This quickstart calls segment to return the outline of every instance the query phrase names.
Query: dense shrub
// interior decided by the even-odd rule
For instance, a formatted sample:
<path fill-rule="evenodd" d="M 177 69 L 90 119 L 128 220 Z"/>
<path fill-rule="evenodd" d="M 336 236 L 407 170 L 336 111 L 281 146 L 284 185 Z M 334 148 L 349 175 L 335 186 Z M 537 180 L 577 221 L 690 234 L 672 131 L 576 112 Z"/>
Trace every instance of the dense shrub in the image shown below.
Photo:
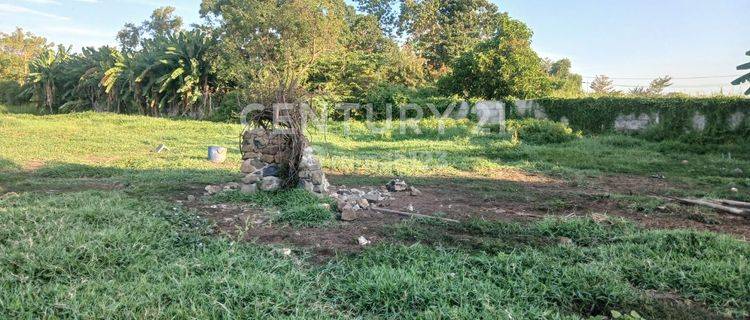
<path fill-rule="evenodd" d="M 544 120 L 529 118 L 518 120 L 508 120 L 506 123 L 507 130 L 513 134 L 517 138 L 523 141 L 536 144 L 559 143 L 570 141 L 582 137 L 582 132 L 576 132 L 565 124 L 548 120 Z"/>
<path fill-rule="evenodd" d="M 587 133 L 604 133 L 614 131 L 615 120 L 621 115 L 633 114 L 637 115 L 644 114 L 652 115 L 658 113 L 659 124 L 641 134 L 653 140 L 679 139 L 695 143 L 704 143 L 745 140 L 750 134 L 750 122 L 747 117 L 734 129 L 730 124 L 730 118 L 738 112 L 748 113 L 750 109 L 750 99 L 739 97 L 720 97 L 702 98 L 680 97 L 661 97 L 657 98 L 643 97 L 589 97 L 585 98 L 547 98 L 535 100 L 543 107 L 546 114 L 553 120 L 559 120 L 564 117 L 569 121 L 571 127 Z M 706 127 L 700 132 L 693 131 L 693 115 L 697 112 L 706 117 Z"/>
<path fill-rule="evenodd" d="M 28 95 L 24 95 L 22 88 L 17 82 L 13 81 L 0 81 L 0 103 L 15 105 L 28 102 L 30 98 Z"/>

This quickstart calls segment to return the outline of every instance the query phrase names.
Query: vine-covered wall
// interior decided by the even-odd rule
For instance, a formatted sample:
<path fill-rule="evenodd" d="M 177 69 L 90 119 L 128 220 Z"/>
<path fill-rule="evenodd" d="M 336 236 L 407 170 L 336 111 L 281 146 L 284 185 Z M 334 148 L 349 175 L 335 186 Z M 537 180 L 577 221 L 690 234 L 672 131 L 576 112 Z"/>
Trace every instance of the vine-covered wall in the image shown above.
<path fill-rule="evenodd" d="M 676 138 L 705 141 L 734 141 L 750 139 L 750 99 L 737 97 L 695 98 L 662 98 L 593 97 L 589 98 L 548 98 L 533 100 L 520 100 L 510 104 L 511 108 L 505 108 L 508 118 L 521 117 L 548 118 L 556 121 L 567 122 L 572 128 L 590 133 L 625 132 L 643 135 L 656 139 L 672 139 Z"/>

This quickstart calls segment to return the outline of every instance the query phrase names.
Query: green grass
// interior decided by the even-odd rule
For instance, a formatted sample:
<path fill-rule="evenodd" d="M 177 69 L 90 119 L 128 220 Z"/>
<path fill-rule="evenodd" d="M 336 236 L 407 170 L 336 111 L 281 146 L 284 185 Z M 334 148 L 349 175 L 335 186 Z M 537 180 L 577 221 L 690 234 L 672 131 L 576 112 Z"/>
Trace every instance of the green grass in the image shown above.
<path fill-rule="evenodd" d="M 332 222 L 334 215 L 331 209 L 333 206 L 333 201 L 329 197 L 321 198 L 314 195 L 301 189 L 295 189 L 272 192 L 260 192 L 252 194 L 246 194 L 239 191 L 228 191 L 217 194 L 211 200 L 218 203 L 252 203 L 259 207 L 271 208 L 276 209 L 272 217 L 273 222 L 284 224 L 289 224 L 295 226 L 312 226 L 321 225 Z"/>
<path fill-rule="evenodd" d="M 648 318 L 704 318 L 724 315 L 735 319 L 750 317 L 750 244 L 729 236 L 689 231 L 642 230 L 623 220 L 600 223 L 587 219 L 547 220 L 528 225 L 475 221 L 454 225 L 414 221 L 395 226 L 384 235 L 390 242 L 320 265 L 307 258 L 310 253 L 296 249 L 288 257 L 272 247 L 209 235 L 209 225 L 198 213 L 169 199 L 200 191 L 206 184 L 239 180 L 237 141 L 240 125 L 91 113 L 52 116 L 0 114 L 0 318 L 496 318 L 576 319 L 634 310 Z M 673 142 L 654 143 L 623 136 L 590 137 L 559 144 L 512 143 L 507 135 L 476 134 L 463 122 L 448 123 L 449 135 L 437 135 L 434 121 L 420 123 L 425 135 L 403 134 L 393 130 L 376 136 L 366 135 L 362 124 L 353 124 L 350 137 L 338 133 L 343 124 L 335 122 L 327 135 L 311 130 L 311 137 L 328 171 L 348 174 L 347 183 L 368 183 L 401 174 L 411 180 L 450 183 L 446 176 L 461 175 L 466 187 L 494 196 L 523 199 L 534 194 L 522 194 L 521 182 L 493 180 L 488 173 L 508 169 L 539 173 L 568 181 L 604 174 L 664 175 L 671 181 L 690 184 L 685 194 L 745 197 L 748 189 L 748 145 L 725 145 L 693 148 Z M 300 226 L 335 224 L 322 200 L 297 191 L 248 195 L 228 191 L 208 201 L 250 203 L 275 210 L 274 223 Z M 208 145 L 221 145 L 231 148 L 228 162 L 219 165 L 204 161 Z M 563 210 L 567 204 L 549 199 L 542 204 L 551 211 Z M 655 298 L 653 292 L 677 296 L 691 305 Z M 162 142 L 170 149 L 157 155 L 150 150 Z M 641 201 L 634 196 L 615 195 L 627 203 Z M 656 202 L 632 208 L 636 210 L 654 210 Z M 731 184 L 742 190 L 736 195 L 723 190 Z M 570 238 L 575 245 L 559 245 L 559 237 Z M 731 173 L 734 168 L 744 169 L 743 175 Z"/>

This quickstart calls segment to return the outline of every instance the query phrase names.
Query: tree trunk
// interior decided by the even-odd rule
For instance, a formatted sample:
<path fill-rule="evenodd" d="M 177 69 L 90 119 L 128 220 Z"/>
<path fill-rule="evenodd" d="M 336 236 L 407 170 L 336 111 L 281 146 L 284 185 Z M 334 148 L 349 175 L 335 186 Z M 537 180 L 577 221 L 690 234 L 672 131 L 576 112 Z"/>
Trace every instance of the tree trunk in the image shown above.
<path fill-rule="evenodd" d="M 45 83 L 45 92 L 46 104 L 49 110 L 49 113 L 52 114 L 53 112 L 54 94 L 54 90 L 53 86 L 49 83 Z"/>

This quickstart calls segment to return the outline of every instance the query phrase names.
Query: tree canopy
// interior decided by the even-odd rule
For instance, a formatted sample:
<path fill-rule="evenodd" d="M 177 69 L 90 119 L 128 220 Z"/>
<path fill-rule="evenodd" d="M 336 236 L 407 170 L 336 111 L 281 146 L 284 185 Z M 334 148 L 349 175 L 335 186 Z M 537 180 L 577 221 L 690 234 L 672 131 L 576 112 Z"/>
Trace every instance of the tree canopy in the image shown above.
<path fill-rule="evenodd" d="M 318 101 L 327 104 L 342 102 L 408 103 L 433 97 L 502 99 L 511 97 L 530 98 L 548 95 L 573 96 L 581 94 L 581 76 L 571 72 L 572 64 L 568 59 L 553 61 L 541 59 L 531 46 L 533 32 L 526 24 L 509 16 L 488 0 L 356 0 L 356 7 L 339 0 L 202 0 L 200 11 L 204 23 L 185 28 L 174 7 L 156 8 L 145 21 L 126 23 L 116 36 L 119 47 L 83 48 L 80 52 L 64 47 L 53 49 L 44 39 L 19 31 L 11 35 L 4 35 L 0 44 L 0 80 L 11 79 L 20 84 L 26 82 L 24 93 L 48 113 L 90 110 L 177 116 L 210 117 L 216 112 L 229 117 L 237 114 L 242 104 L 253 102 L 268 106 L 278 102 Z"/>

